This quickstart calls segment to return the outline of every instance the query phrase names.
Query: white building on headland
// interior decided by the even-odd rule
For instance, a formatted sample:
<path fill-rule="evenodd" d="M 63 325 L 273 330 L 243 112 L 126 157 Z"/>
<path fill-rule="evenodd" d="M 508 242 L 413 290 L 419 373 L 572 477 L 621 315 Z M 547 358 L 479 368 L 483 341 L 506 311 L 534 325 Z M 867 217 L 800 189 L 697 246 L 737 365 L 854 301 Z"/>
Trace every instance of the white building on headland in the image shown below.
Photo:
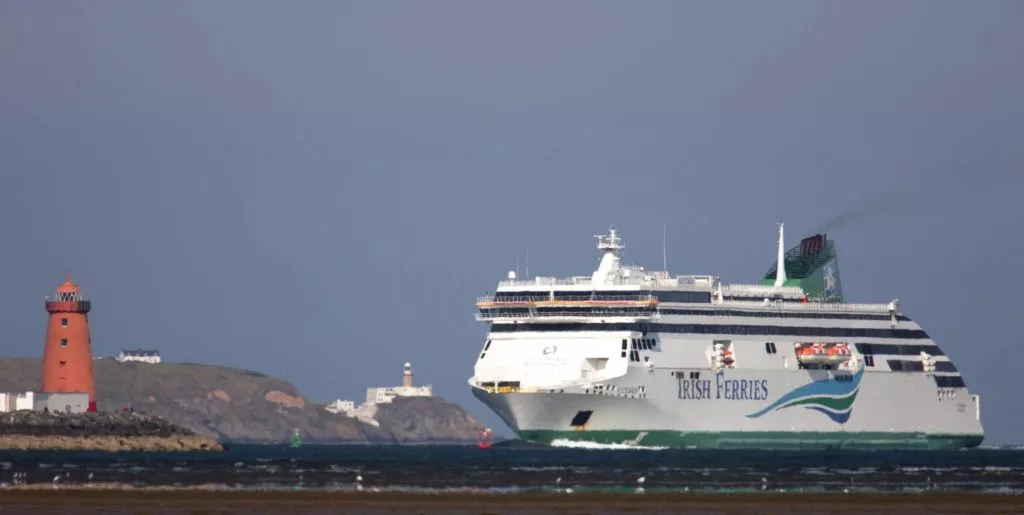
<path fill-rule="evenodd" d="M 149 350 L 137 349 L 135 350 L 122 350 L 115 359 L 120 362 L 137 362 L 153 364 L 157 364 L 161 362 L 161 358 L 158 350 Z"/>
<path fill-rule="evenodd" d="M 17 392 L 15 393 L 0 393 L 0 412 L 11 412 L 24 410 L 41 411 L 46 410 L 51 412 L 78 413 L 86 412 L 88 407 L 88 393 L 44 392 Z"/>
<path fill-rule="evenodd" d="M 342 414 L 361 420 L 366 423 L 377 426 L 377 422 L 374 418 L 378 405 L 392 402 L 396 397 L 432 397 L 432 385 L 417 387 L 413 385 L 413 371 L 409 362 L 404 364 L 402 385 L 387 387 L 380 386 L 367 388 L 365 402 L 356 408 L 354 401 L 339 399 L 329 404 L 324 408 L 333 413 Z"/>

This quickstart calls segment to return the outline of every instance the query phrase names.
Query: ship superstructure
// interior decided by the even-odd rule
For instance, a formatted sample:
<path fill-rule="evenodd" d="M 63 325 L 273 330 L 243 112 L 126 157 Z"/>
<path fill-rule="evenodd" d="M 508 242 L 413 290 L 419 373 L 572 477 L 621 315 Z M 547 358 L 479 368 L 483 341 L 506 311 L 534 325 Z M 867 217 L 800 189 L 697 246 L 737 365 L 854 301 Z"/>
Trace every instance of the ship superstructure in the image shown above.
<path fill-rule="evenodd" d="M 899 300 L 881 304 L 853 304 L 843 301 L 835 244 L 824 235 L 810 236 L 786 252 L 780 223 L 777 260 L 758 284 L 726 284 L 712 275 L 676 275 L 622 264 L 623 240 L 615 229 L 596 237 L 601 262 L 588 276 L 517 278 L 513 271 L 491 296 L 478 299 L 477 319 L 491 325 L 469 381 L 473 392 L 524 440 L 545 443 L 573 440 L 607 444 L 709 448 L 740 447 L 769 448 L 954 448 L 978 446 L 983 438 L 978 395 L 970 393 L 954 363 L 917 323 L 899 311 Z"/>

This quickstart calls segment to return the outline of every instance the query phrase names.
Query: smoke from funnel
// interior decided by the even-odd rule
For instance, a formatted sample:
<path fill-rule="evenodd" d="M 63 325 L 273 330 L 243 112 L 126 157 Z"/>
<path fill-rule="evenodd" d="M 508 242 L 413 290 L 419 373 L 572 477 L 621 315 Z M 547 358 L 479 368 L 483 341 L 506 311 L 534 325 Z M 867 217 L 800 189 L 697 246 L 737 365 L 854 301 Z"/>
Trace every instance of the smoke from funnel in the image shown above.
<path fill-rule="evenodd" d="M 888 217 L 899 212 L 911 209 L 916 192 L 920 193 L 921 189 L 937 183 L 942 183 L 947 190 L 954 189 L 963 193 L 963 188 L 1004 187 L 1003 182 L 1021 178 L 1021 173 L 1012 167 L 995 165 L 970 169 L 961 168 L 955 171 L 937 175 L 930 180 L 914 187 L 909 184 L 898 185 L 893 189 L 872 194 L 854 203 L 822 224 L 816 232 L 823 233 L 845 227 L 852 224 L 870 221 L 874 218 Z"/>
<path fill-rule="evenodd" d="M 869 220 L 874 217 L 881 217 L 889 215 L 904 209 L 909 209 L 912 199 L 912 190 L 908 187 L 903 187 L 893 191 L 878 193 L 860 200 L 856 202 L 822 224 L 816 233 L 825 233 L 851 224 Z"/>

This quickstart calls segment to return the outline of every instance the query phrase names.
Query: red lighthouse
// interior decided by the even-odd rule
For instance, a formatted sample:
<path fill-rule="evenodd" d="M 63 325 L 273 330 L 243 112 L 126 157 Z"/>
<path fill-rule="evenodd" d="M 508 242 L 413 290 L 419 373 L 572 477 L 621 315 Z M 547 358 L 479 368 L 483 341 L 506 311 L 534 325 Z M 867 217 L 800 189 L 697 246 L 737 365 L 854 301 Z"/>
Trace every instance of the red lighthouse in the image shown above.
<path fill-rule="evenodd" d="M 49 314 L 43 359 L 42 392 L 88 393 L 89 397 L 88 411 L 96 411 L 95 387 L 92 364 L 91 340 L 89 332 L 87 314 L 91 308 L 91 302 L 83 299 L 79 287 L 73 283 L 69 274 L 65 282 L 57 288 L 55 300 L 46 299 L 45 306 Z"/>

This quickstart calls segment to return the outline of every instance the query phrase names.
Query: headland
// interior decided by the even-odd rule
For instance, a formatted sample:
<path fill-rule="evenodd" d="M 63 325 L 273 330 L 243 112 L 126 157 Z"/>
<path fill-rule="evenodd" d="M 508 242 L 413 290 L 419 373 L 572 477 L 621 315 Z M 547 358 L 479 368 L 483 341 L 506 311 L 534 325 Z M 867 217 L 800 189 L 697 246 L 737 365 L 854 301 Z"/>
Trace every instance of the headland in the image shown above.
<path fill-rule="evenodd" d="M 292 383 L 258 372 L 222 366 L 182 363 L 135 363 L 103 358 L 93 360 L 98 401 L 98 415 L 123 417 L 126 407 L 134 411 L 137 418 L 143 412 L 202 437 L 224 443 L 287 443 L 297 429 L 303 443 L 388 444 L 475 444 L 481 425 L 460 407 L 440 397 L 399 397 L 376 406 L 372 421 L 328 410 L 326 405 L 310 401 Z M 30 391 L 40 383 L 41 361 L 37 358 L 0 358 L 0 392 Z"/>

